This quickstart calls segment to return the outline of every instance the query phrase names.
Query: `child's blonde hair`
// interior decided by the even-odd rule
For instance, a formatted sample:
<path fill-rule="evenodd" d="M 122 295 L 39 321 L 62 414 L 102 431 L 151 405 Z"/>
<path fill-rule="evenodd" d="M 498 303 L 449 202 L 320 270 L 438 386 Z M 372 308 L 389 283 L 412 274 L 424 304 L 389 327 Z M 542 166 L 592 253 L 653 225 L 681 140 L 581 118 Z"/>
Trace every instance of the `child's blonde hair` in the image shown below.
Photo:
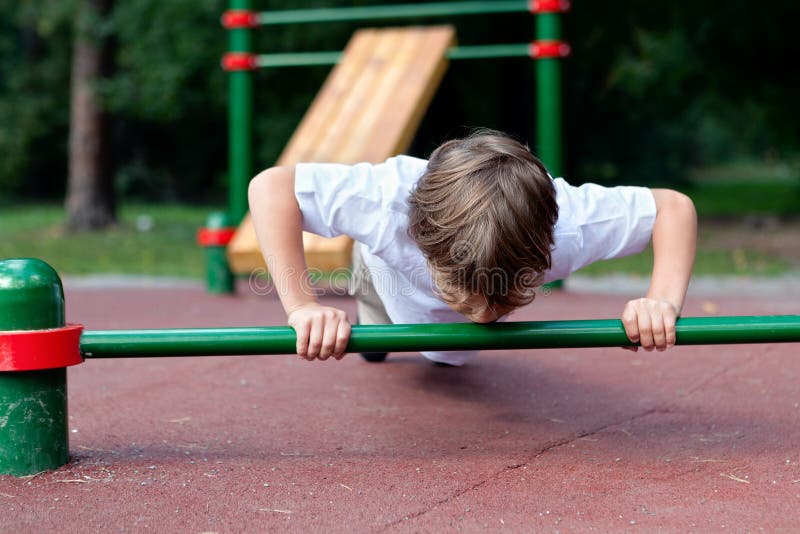
<path fill-rule="evenodd" d="M 452 303 L 462 303 L 473 295 L 485 296 L 487 307 L 517 307 L 533 301 L 536 287 L 541 284 L 543 273 L 551 267 L 551 250 L 558 209 L 553 183 L 543 164 L 521 143 L 499 132 L 481 130 L 466 138 L 448 141 L 435 150 L 431 156 L 426 170 L 410 196 L 409 233 L 427 259 L 437 286 L 445 300 Z"/>

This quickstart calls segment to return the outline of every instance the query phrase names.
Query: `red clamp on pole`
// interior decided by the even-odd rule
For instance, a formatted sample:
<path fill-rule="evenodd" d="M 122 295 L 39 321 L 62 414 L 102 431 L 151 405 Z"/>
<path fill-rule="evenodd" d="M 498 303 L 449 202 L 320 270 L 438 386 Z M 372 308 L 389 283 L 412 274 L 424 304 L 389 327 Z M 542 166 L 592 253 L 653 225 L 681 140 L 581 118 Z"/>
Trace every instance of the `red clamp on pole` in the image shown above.
<path fill-rule="evenodd" d="M 571 52 L 571 48 L 569 44 L 563 41 L 555 40 L 540 40 L 531 43 L 529 50 L 530 57 L 534 59 L 561 58 L 568 57 Z"/>
<path fill-rule="evenodd" d="M 529 0 L 529 12 L 534 14 L 553 13 L 560 13 L 567 12 L 571 6 L 570 0 Z"/>
<path fill-rule="evenodd" d="M 223 55 L 221 63 L 222 68 L 227 71 L 247 71 L 254 70 L 258 67 L 257 60 L 257 56 L 254 54 L 242 52 L 229 52 Z"/>
<path fill-rule="evenodd" d="M 199 245 L 204 247 L 219 246 L 223 247 L 228 245 L 234 236 L 235 230 L 234 228 L 223 228 L 219 229 L 205 228 L 198 229 L 197 237 L 197 241 Z"/>
<path fill-rule="evenodd" d="M 248 10 L 229 10 L 224 12 L 221 18 L 221 23 L 224 28 L 229 30 L 238 29 L 251 29 L 259 26 L 260 20 L 258 13 Z"/>
<path fill-rule="evenodd" d="M 13 371 L 31 371 L 62 368 L 82 363 L 83 359 L 80 353 L 80 336 L 83 329 L 83 325 L 68 325 L 64 327 L 45 330 L 21 330 L 0 332 L 0 372 Z"/>

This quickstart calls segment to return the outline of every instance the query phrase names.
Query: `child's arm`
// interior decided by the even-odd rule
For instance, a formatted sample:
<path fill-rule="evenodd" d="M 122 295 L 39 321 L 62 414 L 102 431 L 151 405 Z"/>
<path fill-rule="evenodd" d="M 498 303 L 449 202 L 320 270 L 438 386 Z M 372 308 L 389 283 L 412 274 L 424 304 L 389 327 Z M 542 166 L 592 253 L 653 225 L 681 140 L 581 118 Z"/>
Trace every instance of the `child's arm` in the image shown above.
<path fill-rule="evenodd" d="M 294 167 L 275 167 L 262 172 L 251 181 L 249 188 L 249 204 L 260 248 L 263 254 L 287 316 L 288 324 L 295 329 L 297 337 L 297 354 L 309 360 L 318 359 L 325 360 L 332 356 L 337 359 L 343 358 L 350 333 L 350 325 L 344 311 L 334 308 L 320 305 L 312 291 L 307 271 L 302 242 L 302 215 L 294 192 L 295 176 Z"/>
<path fill-rule="evenodd" d="M 681 193 L 664 189 L 652 189 L 657 211 L 653 232 L 654 265 L 649 289 L 645 297 L 628 302 L 621 317 L 629 339 L 635 343 L 639 342 L 645 350 L 665 350 L 676 343 L 675 322 L 681 311 L 691 275 L 695 255 L 697 226 L 696 213 L 692 201 Z"/>

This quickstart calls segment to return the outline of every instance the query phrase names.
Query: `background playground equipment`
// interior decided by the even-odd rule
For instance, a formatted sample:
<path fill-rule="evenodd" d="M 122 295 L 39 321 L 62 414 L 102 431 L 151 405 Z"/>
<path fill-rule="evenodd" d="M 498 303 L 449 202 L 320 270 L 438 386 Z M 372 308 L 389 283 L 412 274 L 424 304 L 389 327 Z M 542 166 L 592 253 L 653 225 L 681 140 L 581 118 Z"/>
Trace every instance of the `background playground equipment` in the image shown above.
<path fill-rule="evenodd" d="M 559 175 L 562 169 L 561 68 L 559 60 L 569 54 L 569 46 L 561 40 L 561 14 L 569 9 L 569 0 L 518 0 L 460 1 L 405 5 L 331 8 L 269 12 L 253 12 L 250 0 L 231 0 L 228 11 L 222 17 L 223 26 L 229 30 L 229 52 L 223 59 L 223 67 L 229 70 L 229 189 L 228 216 L 230 221 L 241 221 L 247 211 L 246 188 L 252 173 L 252 122 L 253 100 L 252 71 L 258 68 L 332 64 L 349 60 L 351 44 L 345 52 L 322 52 L 258 55 L 252 53 L 251 34 L 254 28 L 267 25 L 312 23 L 338 21 L 358 21 L 525 12 L 536 15 L 536 40 L 531 43 L 452 47 L 445 51 L 447 59 L 483 59 L 507 57 L 528 57 L 536 60 L 537 99 L 536 124 L 536 151 L 553 173 Z M 348 155 L 360 161 L 380 161 L 406 149 L 442 75 L 434 70 L 429 78 L 419 82 L 414 112 L 398 118 L 394 128 L 400 132 L 395 143 L 386 147 L 384 153 L 372 152 Z M 262 264 L 250 221 L 246 219 L 229 247 L 228 258 L 235 272 L 247 274 Z M 309 266 L 326 269 L 348 264 L 350 242 L 344 239 L 332 245 L 319 238 L 305 237 L 307 254 L 318 247 L 321 258 L 309 258 Z M 325 124 L 324 118 L 313 117 L 326 93 L 324 87 L 278 162 L 292 165 L 299 154 L 291 154 L 292 145 L 314 143 L 302 137 L 303 124 Z M 341 154 L 326 148 L 318 152 L 327 162 L 353 163 L 340 160 Z M 441 52 L 437 46 L 427 46 L 417 59 L 435 58 Z M 218 293 L 232 291 L 233 283 L 227 282 L 208 286 L 209 291 Z M 343 103 L 354 97 L 355 105 L 363 104 L 354 96 L 345 94 L 338 97 Z M 332 85 L 338 69 L 334 70 L 325 86 Z M 443 70 L 445 63 L 442 57 L 435 64 Z M 359 78 L 350 73 L 350 86 Z M 381 109 L 367 110 L 361 113 L 381 113 Z M 375 135 L 376 131 L 363 131 L 362 136 Z M 303 154 L 306 161 L 314 161 L 313 155 Z M 224 268 L 210 266 L 209 269 L 221 272 Z M 392 60 L 388 55 L 383 61 Z"/>
<path fill-rule="evenodd" d="M 343 59 L 334 69 L 278 160 L 278 165 L 290 165 L 304 161 L 331 161 L 340 163 L 377 162 L 406 151 L 446 69 L 445 55 L 454 38 L 454 31 L 449 26 L 412 28 L 364 29 L 357 31 L 346 48 Z M 352 240 L 346 236 L 327 239 L 305 232 L 303 240 L 307 263 L 312 268 L 328 272 L 350 265 Z M 233 272 L 248 273 L 265 265 L 250 217 L 246 216 L 228 247 L 228 258 Z"/>
<path fill-rule="evenodd" d="M 58 467 L 68 462 L 67 401 L 66 367 L 94 358 L 131 358 L 165 356 L 196 356 L 294 353 L 296 339 L 290 327 L 83 331 L 80 325 L 64 325 L 64 297 L 60 280 L 56 272 L 43 261 L 31 259 L 0 260 L 0 474 L 27 475 Z M 473 324 L 394 325 L 354 326 L 348 350 L 352 352 L 373 352 L 480 349 L 565 348 L 619 346 L 629 344 L 619 319 L 506 323 L 489 325 Z M 683 318 L 677 324 L 677 341 L 680 345 L 793 342 L 800 342 L 800 316 L 774 316 Z"/>

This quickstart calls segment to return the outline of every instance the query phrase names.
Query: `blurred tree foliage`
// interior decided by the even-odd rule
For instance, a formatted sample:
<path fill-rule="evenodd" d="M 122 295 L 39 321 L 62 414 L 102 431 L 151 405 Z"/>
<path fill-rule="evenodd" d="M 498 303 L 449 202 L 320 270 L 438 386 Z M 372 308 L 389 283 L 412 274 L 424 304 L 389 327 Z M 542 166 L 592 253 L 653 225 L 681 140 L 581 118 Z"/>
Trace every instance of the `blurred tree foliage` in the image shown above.
<path fill-rule="evenodd" d="M 755 4 L 741 0 L 702 2 L 684 0 L 656 3 L 621 0 L 612 4 L 579 0 L 564 20 L 565 34 L 573 46 L 573 56 L 565 62 L 565 110 L 568 175 L 580 180 L 666 182 L 684 179 L 690 167 L 740 159 L 792 159 L 800 152 L 798 43 L 794 26 L 800 15 L 800 2 L 772 0 Z M 114 116 L 113 141 L 117 188 L 125 198 L 222 201 L 226 168 L 226 79 L 218 64 L 228 40 L 218 21 L 226 3 L 222 0 L 124 0 L 117 3 L 107 31 L 117 37 L 117 74 L 99 87 L 104 105 Z M 0 0 L 0 198 L 25 196 L 58 198 L 64 193 L 69 106 L 69 73 L 73 8 L 72 0 Z M 528 60 L 454 61 L 411 150 L 423 156 L 445 138 L 473 126 L 492 126 L 529 139 L 534 121 L 532 66 Z M 315 67 L 268 70 L 256 72 L 256 169 L 274 161 L 330 69 Z M 265 28 L 255 33 L 256 51 L 334 50 L 343 46 L 356 26 L 350 23 Z M 528 41 L 533 34 L 531 17 L 515 14 L 454 19 L 461 44 Z M 383 1 L 253 0 L 259 10 L 390 3 Z M 434 21 L 389 21 L 378 25 L 442 22 Z"/>
<path fill-rule="evenodd" d="M 569 33 L 575 53 L 568 63 L 567 90 L 569 142 L 568 146 L 574 167 L 581 175 L 612 180 L 671 181 L 685 178 L 687 168 L 740 159 L 796 159 L 800 141 L 796 125 L 800 116 L 800 104 L 795 96 L 800 88 L 800 72 L 797 68 L 800 46 L 794 35 L 800 9 L 798 2 L 771 0 L 755 4 L 744 0 L 720 2 L 673 1 L 666 3 L 622 0 L 613 4 L 613 11 L 605 14 L 601 3 L 581 2 L 569 20 Z"/>

